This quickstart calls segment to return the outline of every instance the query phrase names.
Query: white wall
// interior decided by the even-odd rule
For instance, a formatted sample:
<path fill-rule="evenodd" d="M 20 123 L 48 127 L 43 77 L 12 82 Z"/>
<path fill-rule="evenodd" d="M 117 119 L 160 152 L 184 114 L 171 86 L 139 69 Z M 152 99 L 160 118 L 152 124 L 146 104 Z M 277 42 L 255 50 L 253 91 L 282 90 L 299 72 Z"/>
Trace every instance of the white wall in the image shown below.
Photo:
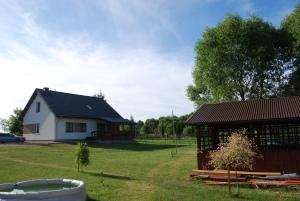
<path fill-rule="evenodd" d="M 57 126 L 56 128 L 57 138 L 55 139 L 60 140 L 67 140 L 84 139 L 87 137 L 91 136 L 91 132 L 96 130 L 97 128 L 97 122 L 96 120 L 88 119 L 67 118 L 61 118 L 57 117 L 56 120 Z M 87 128 L 85 133 L 73 132 L 69 133 L 65 132 L 66 128 L 66 122 L 82 123 L 86 123 L 87 124 Z"/>
<path fill-rule="evenodd" d="M 55 140 L 55 120 L 56 118 L 42 97 L 38 94 L 37 95 L 35 99 L 34 99 L 23 119 L 23 125 L 28 124 L 34 124 L 39 123 L 39 133 L 27 134 L 23 134 L 23 135 L 26 139 L 27 140 Z M 36 113 L 36 102 L 40 102 L 40 112 Z"/>

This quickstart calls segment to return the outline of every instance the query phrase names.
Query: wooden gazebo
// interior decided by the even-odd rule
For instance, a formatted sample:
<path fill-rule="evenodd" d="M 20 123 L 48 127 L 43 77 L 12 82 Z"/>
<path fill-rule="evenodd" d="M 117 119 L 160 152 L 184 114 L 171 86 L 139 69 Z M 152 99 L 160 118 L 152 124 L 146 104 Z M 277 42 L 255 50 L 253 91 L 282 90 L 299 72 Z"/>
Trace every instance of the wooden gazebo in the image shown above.
<path fill-rule="evenodd" d="M 229 135 L 234 131 L 242 129 L 247 129 L 246 134 L 250 138 L 254 140 L 259 148 L 259 152 L 262 158 L 257 158 L 253 167 L 253 171 L 278 171 L 284 173 L 288 173 L 295 172 L 300 173 L 300 96 L 295 96 L 291 97 L 284 97 L 278 98 L 243 101 L 228 102 L 216 104 L 204 104 L 190 117 L 187 123 L 194 125 L 197 133 L 197 149 L 198 169 L 213 169 L 208 164 L 208 152 L 217 148 L 218 144 L 226 141 Z"/>

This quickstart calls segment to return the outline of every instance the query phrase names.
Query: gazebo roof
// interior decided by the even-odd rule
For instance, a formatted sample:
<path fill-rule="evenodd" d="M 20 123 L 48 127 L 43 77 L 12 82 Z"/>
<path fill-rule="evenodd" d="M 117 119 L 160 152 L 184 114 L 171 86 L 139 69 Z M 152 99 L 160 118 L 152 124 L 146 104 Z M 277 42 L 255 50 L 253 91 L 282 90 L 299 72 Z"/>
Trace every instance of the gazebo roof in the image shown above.
<path fill-rule="evenodd" d="M 296 119 L 300 119 L 300 96 L 291 96 L 289 97 L 285 97 L 265 99 L 242 101 L 227 102 L 215 104 L 205 104 L 200 107 L 187 121 L 188 124 L 201 124 L 224 123 L 231 123 L 260 121 L 271 120 L 281 120 Z"/>

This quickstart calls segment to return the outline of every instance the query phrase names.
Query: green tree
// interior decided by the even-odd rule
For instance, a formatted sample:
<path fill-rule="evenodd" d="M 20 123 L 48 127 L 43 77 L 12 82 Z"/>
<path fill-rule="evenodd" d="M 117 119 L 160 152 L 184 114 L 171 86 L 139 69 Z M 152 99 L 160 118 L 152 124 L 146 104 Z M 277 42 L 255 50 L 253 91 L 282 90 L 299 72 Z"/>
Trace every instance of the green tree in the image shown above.
<path fill-rule="evenodd" d="M 13 113 L 6 122 L 6 125 L 10 133 L 13 133 L 18 135 L 22 134 L 22 122 L 21 117 L 20 119 L 22 113 L 22 109 L 18 108 L 17 108 L 13 110 Z"/>
<path fill-rule="evenodd" d="M 120 131 L 126 132 L 131 134 L 133 133 L 130 133 L 134 131 L 135 121 L 132 115 L 130 115 L 130 124 L 120 125 Z"/>
<path fill-rule="evenodd" d="M 285 93 L 288 95 L 300 95 L 300 43 L 300 4 L 298 4 L 292 13 L 285 18 L 282 23 L 281 26 L 282 31 L 289 33 L 291 38 L 292 54 L 293 57 L 292 62 L 293 67 L 289 82 L 285 89 Z"/>
<path fill-rule="evenodd" d="M 193 75 L 194 84 L 187 87 L 187 96 L 198 106 L 206 102 L 215 102 L 252 99 L 274 96 L 282 93 L 283 86 L 288 78 L 285 74 L 286 70 L 290 67 L 289 63 L 290 59 L 288 52 L 288 36 L 260 18 L 255 16 L 245 19 L 238 16 L 228 15 L 225 20 L 213 28 L 207 28 L 203 34 L 201 40 L 197 43 L 195 48 L 196 54 L 196 60 Z"/>
<path fill-rule="evenodd" d="M 164 117 L 160 117 L 158 120 L 157 130 L 159 134 L 160 133 L 162 137 L 165 137 L 166 131 L 166 118 Z"/>
<path fill-rule="evenodd" d="M 153 118 L 149 119 L 147 119 L 144 124 L 142 128 L 142 134 L 155 134 L 157 130 L 158 120 L 157 120 Z"/>
<path fill-rule="evenodd" d="M 144 122 L 140 120 L 139 120 L 136 125 L 136 127 L 137 135 L 141 135 L 142 133 L 142 131 L 141 131 L 144 124 Z"/>
<path fill-rule="evenodd" d="M 105 100 L 105 96 L 103 92 L 101 91 L 103 90 L 99 90 L 99 92 L 94 94 L 94 97 L 104 100 Z"/>
<path fill-rule="evenodd" d="M 3 130 L 5 132 L 9 131 L 8 125 L 7 124 L 7 120 L 6 119 L 2 119 L 1 117 L 0 122 L 0 126 L 1 130 Z"/>
<path fill-rule="evenodd" d="M 89 154 L 90 155 L 89 149 L 86 143 L 80 142 L 79 145 L 79 147 L 76 154 L 76 161 L 78 173 L 80 170 L 82 173 L 83 169 L 83 166 L 85 166 L 85 167 L 90 164 Z"/>
<path fill-rule="evenodd" d="M 184 128 L 182 134 L 182 135 L 187 136 L 195 136 L 195 135 L 194 131 L 193 126 L 187 126 L 185 127 Z"/>
<path fill-rule="evenodd" d="M 173 121 L 172 116 L 163 116 L 164 117 L 160 117 L 158 120 L 159 123 L 158 124 L 157 132 L 161 134 L 163 136 L 167 135 L 168 136 L 173 135 Z M 174 118 L 175 120 L 175 117 Z M 175 125 L 174 126 L 175 128 Z"/>

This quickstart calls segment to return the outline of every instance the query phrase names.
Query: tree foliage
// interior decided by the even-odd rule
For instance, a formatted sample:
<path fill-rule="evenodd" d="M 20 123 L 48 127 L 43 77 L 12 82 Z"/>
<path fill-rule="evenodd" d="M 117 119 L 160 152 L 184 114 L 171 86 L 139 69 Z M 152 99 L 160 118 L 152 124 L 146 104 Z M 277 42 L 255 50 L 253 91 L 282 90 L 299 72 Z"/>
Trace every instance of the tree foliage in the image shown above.
<path fill-rule="evenodd" d="M 8 132 L 9 131 L 7 123 L 7 120 L 6 119 L 2 119 L 1 117 L 0 122 L 0 126 L 1 130 L 6 131 L 4 132 Z"/>
<path fill-rule="evenodd" d="M 210 159 L 209 164 L 218 169 L 223 169 L 228 170 L 228 179 L 229 193 L 231 193 L 230 186 L 230 170 L 236 170 L 239 168 L 247 168 L 252 169 L 252 165 L 257 154 L 256 152 L 257 148 L 254 142 L 250 141 L 245 134 L 245 130 L 241 132 L 233 132 L 229 138 L 227 143 L 222 143 L 218 146 L 217 150 L 212 151 L 208 154 Z"/>
<path fill-rule="evenodd" d="M 99 92 L 94 94 L 94 97 L 96 97 L 103 100 L 107 100 L 105 98 L 104 92 L 103 94 L 102 90 L 99 90 Z"/>
<path fill-rule="evenodd" d="M 183 135 L 195 136 L 194 135 L 194 131 L 192 127 L 193 126 L 190 126 L 186 125 L 186 121 L 191 114 L 186 114 L 188 115 L 178 116 L 180 117 L 174 116 L 164 116 L 160 117 L 157 119 L 152 118 L 145 121 L 145 123 L 141 121 L 138 121 L 137 126 L 137 130 L 138 134 L 147 135 L 151 134 L 155 134 L 158 136 L 162 137 L 171 136 L 175 137 L 175 136 L 179 137 Z M 189 128 L 185 130 L 186 126 L 187 127 Z"/>
<path fill-rule="evenodd" d="M 254 143 L 248 139 L 246 135 L 244 135 L 244 132 L 233 132 L 229 138 L 227 143 L 222 143 L 218 146 L 217 150 L 211 151 L 209 155 L 210 159 L 210 164 L 216 168 L 219 169 L 231 169 L 235 170 L 239 168 L 247 168 L 252 169 L 252 165 L 254 161 L 254 157 L 256 156 L 256 147 Z"/>
<path fill-rule="evenodd" d="M 18 134 L 16 135 L 22 134 L 22 122 L 21 118 L 22 110 L 23 109 L 17 108 L 13 110 L 13 113 L 6 122 L 4 122 L 6 128 L 8 128 L 8 131 L 11 133 Z"/>
<path fill-rule="evenodd" d="M 185 126 L 182 132 L 182 135 L 187 136 L 194 136 L 195 134 L 194 128 L 191 126 Z"/>
<path fill-rule="evenodd" d="M 127 125 L 129 124 L 121 125 L 120 126 L 120 131 L 126 132 L 129 133 L 134 131 L 134 127 L 135 121 L 132 115 L 130 115 L 130 120 L 131 124 Z"/>
<path fill-rule="evenodd" d="M 285 73 L 290 66 L 289 43 L 288 36 L 260 18 L 255 16 L 245 19 L 238 16 L 229 15 L 219 24 L 213 28 L 207 28 L 203 34 L 201 40 L 197 43 L 195 48 L 196 54 L 196 60 L 193 75 L 194 84 L 187 87 L 187 95 L 198 106 L 206 102 L 220 102 L 224 101 L 254 99 L 275 96 L 282 94 L 282 89 L 288 78 Z"/>
<path fill-rule="evenodd" d="M 80 142 L 79 145 L 79 147 L 76 154 L 76 161 L 78 173 L 79 171 L 83 171 L 83 166 L 85 166 L 85 167 L 90 164 L 89 154 L 89 152 L 90 154 L 89 149 L 86 143 Z"/>
<path fill-rule="evenodd" d="M 141 135 L 142 134 L 141 131 L 144 124 L 144 122 L 140 120 L 139 120 L 136 125 L 136 127 L 137 135 Z"/>
<path fill-rule="evenodd" d="M 147 119 L 144 124 L 142 128 L 141 129 L 141 133 L 144 134 L 150 134 L 150 133 L 152 134 L 157 133 L 157 129 L 156 129 L 158 124 L 158 120 L 157 120 L 153 118 L 149 119 Z"/>
<path fill-rule="evenodd" d="M 286 88 L 285 93 L 288 95 L 300 95 L 300 43 L 300 4 L 298 4 L 292 13 L 286 17 L 283 21 L 281 25 L 281 29 L 289 34 L 290 34 L 292 47 L 291 47 L 293 59 L 292 61 L 293 63 L 293 67 L 289 82 Z"/>

